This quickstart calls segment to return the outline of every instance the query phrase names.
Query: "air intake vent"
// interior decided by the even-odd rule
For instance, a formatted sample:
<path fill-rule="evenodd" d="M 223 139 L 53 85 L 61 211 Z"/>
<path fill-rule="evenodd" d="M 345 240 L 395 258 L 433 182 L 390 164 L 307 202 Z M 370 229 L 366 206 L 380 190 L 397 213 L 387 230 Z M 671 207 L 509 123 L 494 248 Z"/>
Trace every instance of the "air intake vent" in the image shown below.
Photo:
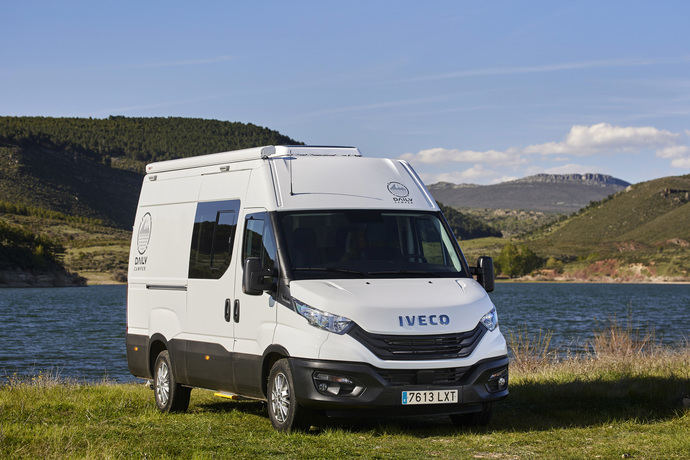
<path fill-rule="evenodd" d="M 480 322 L 473 330 L 465 332 L 449 334 L 419 335 L 389 335 L 368 333 L 356 325 L 350 330 L 349 334 L 361 343 L 380 359 L 389 360 L 425 360 L 462 358 L 470 355 L 477 345 L 487 330 Z"/>

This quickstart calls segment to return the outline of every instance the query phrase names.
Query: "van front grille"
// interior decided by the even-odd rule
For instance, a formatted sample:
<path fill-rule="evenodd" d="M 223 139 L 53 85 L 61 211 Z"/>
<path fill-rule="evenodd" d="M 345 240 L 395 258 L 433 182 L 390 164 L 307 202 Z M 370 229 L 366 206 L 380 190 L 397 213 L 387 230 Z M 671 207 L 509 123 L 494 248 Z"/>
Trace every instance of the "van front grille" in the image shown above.
<path fill-rule="evenodd" d="M 463 379 L 471 367 L 460 367 L 456 368 L 432 369 L 425 370 L 405 369 L 377 369 L 378 373 L 382 377 L 392 386 L 416 385 L 431 385 L 446 386 L 461 385 Z"/>
<path fill-rule="evenodd" d="M 348 333 L 378 357 L 385 360 L 425 360 L 462 358 L 470 355 L 488 329 L 479 323 L 473 330 L 459 333 L 426 335 L 397 335 L 375 334 L 367 332 L 356 324 Z"/>

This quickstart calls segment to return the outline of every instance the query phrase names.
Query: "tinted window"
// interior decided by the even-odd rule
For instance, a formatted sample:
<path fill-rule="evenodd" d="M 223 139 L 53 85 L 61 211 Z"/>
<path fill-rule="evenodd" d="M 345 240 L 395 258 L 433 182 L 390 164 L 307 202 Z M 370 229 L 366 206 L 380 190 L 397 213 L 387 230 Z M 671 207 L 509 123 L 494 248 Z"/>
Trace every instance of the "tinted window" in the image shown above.
<path fill-rule="evenodd" d="M 268 216 L 264 213 L 247 216 L 245 227 L 245 231 L 243 253 L 243 261 L 249 257 L 257 257 L 261 259 L 263 268 L 272 270 L 275 266 L 276 254 L 276 248 L 275 241 Z"/>
<path fill-rule="evenodd" d="M 198 203 L 193 230 L 190 254 L 189 278 L 219 279 L 225 272 L 230 264 L 239 208 L 239 200 Z"/>
<path fill-rule="evenodd" d="M 451 235 L 444 226 L 438 213 L 422 212 L 406 212 L 366 210 L 318 211 L 279 212 L 279 224 L 286 243 L 286 250 L 292 274 L 296 279 L 311 278 L 367 277 L 450 277 L 467 276 L 463 270 L 462 256 L 456 249 Z"/>

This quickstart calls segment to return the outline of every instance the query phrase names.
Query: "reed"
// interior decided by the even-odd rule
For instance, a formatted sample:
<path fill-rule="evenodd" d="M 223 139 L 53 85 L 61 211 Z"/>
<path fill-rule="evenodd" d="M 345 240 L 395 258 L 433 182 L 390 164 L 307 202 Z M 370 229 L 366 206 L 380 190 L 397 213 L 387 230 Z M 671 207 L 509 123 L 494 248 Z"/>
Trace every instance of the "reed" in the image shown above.
<path fill-rule="evenodd" d="M 652 355 L 661 353 L 664 349 L 657 339 L 654 328 L 649 326 L 643 329 L 634 328 L 630 317 L 624 325 L 615 317 L 611 317 L 603 330 L 595 331 L 594 337 L 590 345 L 591 351 L 598 358 L 613 357 L 624 358 L 645 355 Z"/>
<path fill-rule="evenodd" d="M 529 371 L 535 369 L 551 362 L 555 356 L 555 352 L 550 349 L 551 341 L 553 334 L 550 330 L 544 331 L 541 329 L 536 333 L 529 333 L 525 325 L 514 331 L 509 331 L 508 336 L 508 346 L 511 357 L 511 365 L 521 371 Z"/>

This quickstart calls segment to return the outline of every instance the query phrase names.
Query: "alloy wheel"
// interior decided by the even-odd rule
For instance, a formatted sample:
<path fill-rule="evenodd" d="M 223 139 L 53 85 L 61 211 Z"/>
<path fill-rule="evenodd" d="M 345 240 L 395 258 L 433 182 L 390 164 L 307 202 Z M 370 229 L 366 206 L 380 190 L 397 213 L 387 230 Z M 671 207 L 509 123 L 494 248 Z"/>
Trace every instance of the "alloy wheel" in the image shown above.
<path fill-rule="evenodd" d="M 271 405 L 272 411 L 276 419 L 279 423 L 283 423 L 287 420 L 290 408 L 290 391 L 287 377 L 282 372 L 278 372 L 274 378 L 271 396 Z"/>
<path fill-rule="evenodd" d="M 161 361 L 158 367 L 156 375 L 156 397 L 161 405 L 165 406 L 168 402 L 170 391 L 170 375 L 167 363 L 165 361 Z"/>

